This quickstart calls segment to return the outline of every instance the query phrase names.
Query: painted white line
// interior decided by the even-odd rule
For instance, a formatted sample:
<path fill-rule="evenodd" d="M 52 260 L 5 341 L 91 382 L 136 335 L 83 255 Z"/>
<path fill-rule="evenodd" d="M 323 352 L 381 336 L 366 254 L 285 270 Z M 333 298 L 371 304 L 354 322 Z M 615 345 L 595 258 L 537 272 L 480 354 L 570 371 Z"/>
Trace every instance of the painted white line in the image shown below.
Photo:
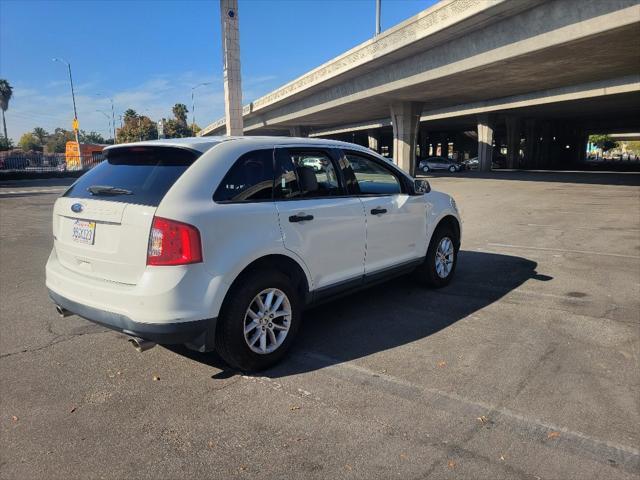
<path fill-rule="evenodd" d="M 37 189 L 35 190 L 12 190 L 6 191 L 0 190 L 0 195 L 9 195 L 24 194 L 47 193 L 61 193 L 65 191 L 65 189 Z"/>
<path fill-rule="evenodd" d="M 607 253 L 599 251 L 588 251 L 565 249 L 561 249 L 541 247 L 528 246 L 497 243 L 487 243 L 488 246 L 508 248 L 519 249 L 545 251 L 567 253 L 572 253 L 589 255 L 602 256 L 607 256 L 623 258 L 638 259 L 640 260 L 640 256 L 628 255 L 611 253 Z"/>
<path fill-rule="evenodd" d="M 559 230 L 563 230 L 567 228 L 566 226 L 560 227 L 562 226 L 547 224 L 542 224 L 529 223 L 525 224 L 515 224 L 521 226 L 538 227 L 549 228 Z M 573 229 L 580 230 L 593 230 L 598 231 L 607 229 L 605 227 L 573 227 L 567 229 L 569 230 Z M 616 228 L 616 230 L 623 231 L 640 232 L 640 229 L 632 228 Z"/>
<path fill-rule="evenodd" d="M 561 432 L 568 444 L 580 451 L 591 454 L 599 459 L 608 458 L 613 454 L 621 463 L 630 464 L 634 470 L 640 459 L 640 451 L 634 447 L 600 439 L 562 426 L 497 405 L 470 399 L 454 393 L 413 383 L 404 379 L 374 371 L 362 366 L 312 351 L 291 354 L 292 360 L 304 363 L 311 363 L 318 367 L 322 367 L 323 373 L 349 380 L 350 378 L 360 384 L 364 378 L 370 387 L 380 387 L 392 394 L 415 399 L 423 398 L 425 394 L 432 396 L 431 403 L 441 405 L 444 410 L 455 412 L 456 405 L 475 414 L 484 412 L 492 418 L 502 417 L 502 420 L 525 433 L 540 432 L 542 438 L 547 438 L 547 432 Z"/>

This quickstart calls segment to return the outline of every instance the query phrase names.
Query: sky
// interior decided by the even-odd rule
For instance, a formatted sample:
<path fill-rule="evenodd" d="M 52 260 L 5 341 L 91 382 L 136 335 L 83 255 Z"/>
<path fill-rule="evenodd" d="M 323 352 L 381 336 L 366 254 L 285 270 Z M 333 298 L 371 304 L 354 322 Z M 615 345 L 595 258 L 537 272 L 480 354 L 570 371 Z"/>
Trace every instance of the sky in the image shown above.
<path fill-rule="evenodd" d="M 9 137 L 17 142 L 22 134 L 40 126 L 51 132 L 57 127 L 71 129 L 73 114 L 67 69 L 63 63 L 51 61 L 55 56 L 71 62 L 80 129 L 97 132 L 109 139 L 109 120 L 100 110 L 111 116 L 110 97 L 114 100 L 116 119 L 129 107 L 155 120 L 172 117 L 171 106 L 179 102 L 187 105 L 192 120 L 191 88 L 201 83 L 211 83 L 196 90 L 196 122 L 202 127 L 224 116 L 219 0 L 73 1 L 0 0 L 0 77 L 8 80 L 14 90 L 6 116 Z M 250 102 L 372 37 L 375 26 L 375 0 L 239 0 L 239 10 L 243 105 Z M 434 4 L 437 0 L 382 0 L 382 31 L 387 29 Z"/>

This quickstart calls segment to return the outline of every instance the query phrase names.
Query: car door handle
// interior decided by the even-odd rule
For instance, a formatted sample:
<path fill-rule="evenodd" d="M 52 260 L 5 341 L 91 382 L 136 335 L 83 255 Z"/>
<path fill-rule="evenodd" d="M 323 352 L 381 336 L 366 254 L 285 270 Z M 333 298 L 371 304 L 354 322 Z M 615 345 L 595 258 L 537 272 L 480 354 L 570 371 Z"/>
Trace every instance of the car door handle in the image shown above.
<path fill-rule="evenodd" d="M 387 209 L 378 207 L 371 210 L 371 214 L 374 215 L 382 214 L 387 213 Z"/>
<path fill-rule="evenodd" d="M 293 215 L 289 217 L 289 221 L 293 223 L 295 223 L 305 221 L 310 221 L 314 219 L 314 215 Z"/>

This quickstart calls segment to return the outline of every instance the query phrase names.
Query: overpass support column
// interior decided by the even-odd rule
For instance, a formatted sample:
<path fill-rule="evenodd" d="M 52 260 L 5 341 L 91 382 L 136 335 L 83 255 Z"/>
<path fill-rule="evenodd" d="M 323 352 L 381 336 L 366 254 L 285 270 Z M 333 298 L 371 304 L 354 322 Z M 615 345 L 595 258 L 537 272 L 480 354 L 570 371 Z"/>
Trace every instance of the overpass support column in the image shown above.
<path fill-rule="evenodd" d="M 493 150 L 493 138 L 494 128 L 493 119 L 489 114 L 478 115 L 478 150 L 479 170 L 484 171 L 490 171 L 492 162 Z"/>
<path fill-rule="evenodd" d="M 368 139 L 368 148 L 374 151 L 379 153 L 379 135 L 377 131 L 375 130 L 369 130 L 367 131 Z"/>
<path fill-rule="evenodd" d="M 538 168 L 536 155 L 538 150 L 537 146 L 538 142 L 538 123 L 536 119 L 527 119 L 525 123 L 525 162 L 526 168 L 531 169 Z"/>
<path fill-rule="evenodd" d="M 289 127 L 289 136 L 294 137 L 307 137 L 307 129 L 304 128 L 300 126 L 295 126 L 293 127 Z"/>
<path fill-rule="evenodd" d="M 393 128 L 393 157 L 396 164 L 401 168 L 413 176 L 415 170 L 416 156 L 416 146 L 419 123 L 423 105 L 421 102 L 394 102 L 390 105 Z"/>
<path fill-rule="evenodd" d="M 518 117 L 510 115 L 506 117 L 507 147 L 507 168 L 513 169 L 519 167 L 519 163 L 521 130 L 521 123 Z"/>

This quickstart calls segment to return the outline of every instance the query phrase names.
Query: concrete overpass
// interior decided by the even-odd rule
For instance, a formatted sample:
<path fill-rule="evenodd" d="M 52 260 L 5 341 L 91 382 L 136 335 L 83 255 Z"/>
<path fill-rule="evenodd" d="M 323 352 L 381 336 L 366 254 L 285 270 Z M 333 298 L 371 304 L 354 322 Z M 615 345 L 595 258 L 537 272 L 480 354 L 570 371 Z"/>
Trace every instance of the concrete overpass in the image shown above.
<path fill-rule="evenodd" d="M 479 154 L 481 169 L 490 170 L 494 147 L 506 147 L 506 166 L 539 168 L 563 161 L 576 162 L 582 158 L 588 132 L 639 131 L 640 120 L 640 0 L 445 0 L 243 107 L 245 134 L 275 134 L 345 138 L 366 144 L 393 157 L 402 168 L 413 173 L 416 156 L 425 157 L 437 145 L 444 150 L 457 143 L 456 151 Z M 224 134 L 224 118 L 203 129 L 202 135 Z"/>

